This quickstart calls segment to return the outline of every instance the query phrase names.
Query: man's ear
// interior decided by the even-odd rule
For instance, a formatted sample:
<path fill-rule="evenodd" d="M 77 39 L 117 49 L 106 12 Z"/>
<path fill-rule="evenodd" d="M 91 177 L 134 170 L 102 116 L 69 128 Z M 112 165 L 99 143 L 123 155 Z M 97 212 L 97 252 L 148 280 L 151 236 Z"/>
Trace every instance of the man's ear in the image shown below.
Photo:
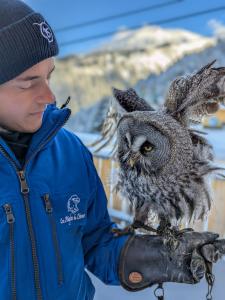
<path fill-rule="evenodd" d="M 138 96 L 134 89 L 130 88 L 129 89 L 124 91 L 114 88 L 112 88 L 113 94 L 115 98 L 118 103 L 126 112 L 141 111 L 153 111 L 154 109 L 143 99 Z"/>

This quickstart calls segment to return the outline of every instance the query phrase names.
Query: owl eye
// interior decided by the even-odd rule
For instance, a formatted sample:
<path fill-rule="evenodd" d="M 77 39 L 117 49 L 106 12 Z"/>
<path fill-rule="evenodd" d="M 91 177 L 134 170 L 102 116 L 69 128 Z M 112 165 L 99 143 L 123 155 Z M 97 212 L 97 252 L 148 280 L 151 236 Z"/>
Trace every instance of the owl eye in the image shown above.
<path fill-rule="evenodd" d="M 143 143 L 140 149 L 140 151 L 142 154 L 146 154 L 152 151 L 154 147 L 153 146 L 152 144 L 147 141 Z"/>

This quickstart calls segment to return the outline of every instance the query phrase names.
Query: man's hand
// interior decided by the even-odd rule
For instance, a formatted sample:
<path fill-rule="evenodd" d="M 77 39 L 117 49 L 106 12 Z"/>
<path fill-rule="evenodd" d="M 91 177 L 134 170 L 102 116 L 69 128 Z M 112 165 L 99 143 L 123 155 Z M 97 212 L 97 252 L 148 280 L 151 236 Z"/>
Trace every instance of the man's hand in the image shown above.
<path fill-rule="evenodd" d="M 206 260 L 214 262 L 224 254 L 225 254 L 225 240 L 218 240 L 218 235 L 210 232 L 203 232 L 203 233 L 191 231 L 183 232 L 178 238 L 178 241 L 176 249 L 171 250 L 164 241 L 163 237 L 159 235 L 134 235 L 129 238 L 121 252 L 119 267 L 119 275 L 122 286 L 126 289 L 132 291 L 137 291 L 145 288 L 157 283 L 169 282 L 186 283 L 193 284 L 198 282 L 204 277 L 206 270 Z"/>

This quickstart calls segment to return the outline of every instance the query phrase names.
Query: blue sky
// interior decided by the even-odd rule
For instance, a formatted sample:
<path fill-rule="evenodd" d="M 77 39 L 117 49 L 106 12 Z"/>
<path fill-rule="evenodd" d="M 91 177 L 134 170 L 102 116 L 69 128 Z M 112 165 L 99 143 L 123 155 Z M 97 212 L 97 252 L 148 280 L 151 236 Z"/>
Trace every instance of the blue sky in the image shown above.
<path fill-rule="evenodd" d="M 107 32 L 115 31 L 120 28 L 141 25 L 148 23 L 169 18 L 196 12 L 213 8 L 223 6 L 223 10 L 205 15 L 178 21 L 162 25 L 161 26 L 165 28 L 182 28 L 199 33 L 203 35 L 212 35 L 212 30 L 208 24 L 209 21 L 213 19 L 217 20 L 225 25 L 225 0 L 216 0 L 212 1 L 206 0 L 185 0 L 178 3 L 157 9 L 151 10 L 135 15 L 105 22 L 81 28 L 77 28 L 57 33 L 57 29 L 83 22 L 118 14 L 156 4 L 168 2 L 173 0 L 154 0 L 150 1 L 144 0 L 116 0 L 112 1 L 102 0 L 30 0 L 23 0 L 34 9 L 42 13 L 51 25 L 56 31 L 57 38 L 60 44 L 89 36 L 101 34 Z M 76 43 L 65 46 L 60 46 L 60 55 L 63 56 L 75 53 L 81 53 L 89 51 L 110 38 L 110 36 L 103 38 L 81 43 Z"/>

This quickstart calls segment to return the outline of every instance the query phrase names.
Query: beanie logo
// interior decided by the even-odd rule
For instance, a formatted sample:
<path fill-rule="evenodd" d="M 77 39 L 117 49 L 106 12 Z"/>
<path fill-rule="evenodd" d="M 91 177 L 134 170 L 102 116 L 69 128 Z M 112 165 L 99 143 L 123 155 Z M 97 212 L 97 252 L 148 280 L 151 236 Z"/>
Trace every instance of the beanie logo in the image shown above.
<path fill-rule="evenodd" d="M 40 29 L 40 31 L 43 37 L 48 40 L 49 43 L 53 42 L 53 34 L 51 29 L 48 24 L 44 21 L 45 22 L 37 23 L 33 23 L 33 25 L 38 25 Z"/>

